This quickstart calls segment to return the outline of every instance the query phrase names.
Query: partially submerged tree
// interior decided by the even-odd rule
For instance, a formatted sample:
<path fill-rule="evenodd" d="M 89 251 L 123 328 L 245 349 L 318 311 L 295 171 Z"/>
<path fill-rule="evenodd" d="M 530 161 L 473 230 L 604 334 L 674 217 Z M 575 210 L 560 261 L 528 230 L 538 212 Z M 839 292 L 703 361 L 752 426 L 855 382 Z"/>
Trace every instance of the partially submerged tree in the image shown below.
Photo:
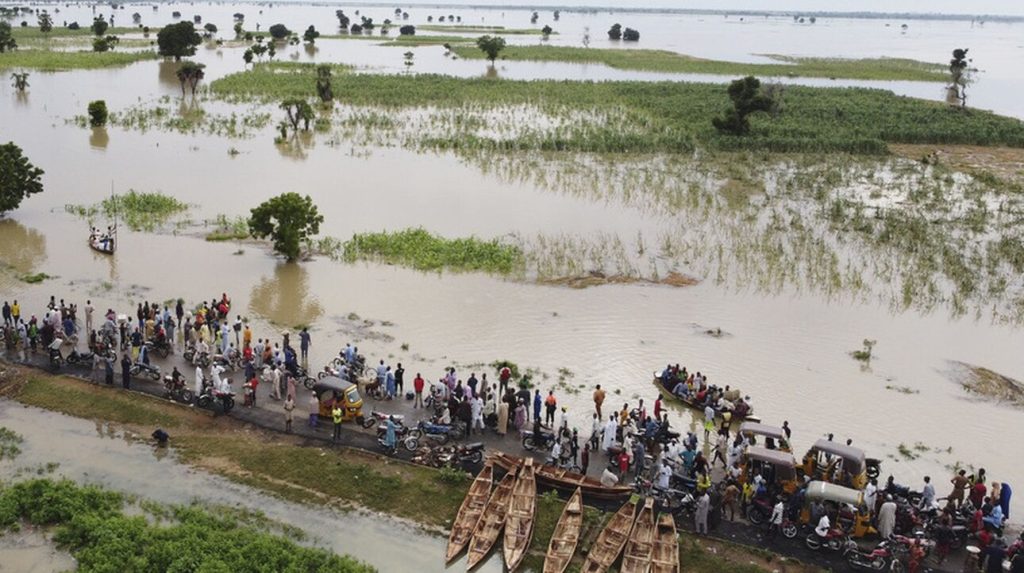
<path fill-rule="evenodd" d="M 17 43 L 12 34 L 12 27 L 8 22 L 0 20 L 0 53 L 3 53 L 7 51 L 14 51 L 17 47 Z"/>
<path fill-rule="evenodd" d="M 104 100 L 96 100 L 89 103 L 87 109 L 90 125 L 92 127 L 101 127 L 105 126 L 108 118 L 108 112 L 106 104 Z"/>
<path fill-rule="evenodd" d="M 204 68 L 206 67 L 205 64 L 198 63 L 193 61 L 185 60 L 176 72 L 176 75 L 180 82 L 183 96 L 185 95 L 186 84 L 190 86 L 192 95 L 194 96 L 198 84 L 205 76 Z"/>
<path fill-rule="evenodd" d="M 608 33 L 609 39 L 614 40 L 620 40 L 622 37 L 622 28 L 620 24 L 616 23 L 609 29 Z"/>
<path fill-rule="evenodd" d="M 101 17 L 96 17 L 93 22 L 90 28 L 94 35 L 99 36 L 103 36 L 109 27 L 109 23 Z"/>
<path fill-rule="evenodd" d="M 248 224 L 252 236 L 257 239 L 270 238 L 275 251 L 285 256 L 290 263 L 301 255 L 301 246 L 309 237 L 317 234 L 324 218 L 320 214 L 308 195 L 304 197 L 294 192 L 289 192 L 270 199 L 252 209 Z"/>
<path fill-rule="evenodd" d="M 347 31 L 349 27 L 350 23 L 350 18 L 345 14 L 343 10 L 336 10 L 336 16 L 339 21 L 339 27 L 343 30 Z"/>
<path fill-rule="evenodd" d="M 948 93 L 947 100 L 961 108 L 966 108 L 966 88 L 969 81 L 968 72 L 968 67 L 969 61 L 967 58 L 968 49 L 958 49 L 953 50 L 953 57 L 950 61 L 951 84 L 947 88 Z"/>
<path fill-rule="evenodd" d="M 11 78 L 14 80 L 12 86 L 20 92 L 24 92 L 27 87 L 29 87 L 27 80 L 29 76 L 28 72 L 16 72 L 11 74 Z"/>
<path fill-rule="evenodd" d="M 93 51 L 98 52 L 105 52 L 114 49 L 119 42 L 119 37 L 112 35 L 108 35 L 105 37 L 98 37 L 93 40 Z"/>
<path fill-rule="evenodd" d="M 543 39 L 547 40 L 552 33 L 553 33 L 553 29 L 548 25 L 546 25 L 542 28 L 541 32 Z"/>
<path fill-rule="evenodd" d="M 44 11 L 39 14 L 37 19 L 38 21 L 39 28 L 42 33 L 47 34 L 51 32 L 53 28 L 53 22 L 51 17 L 48 12 Z"/>
<path fill-rule="evenodd" d="M 291 98 L 284 101 L 278 106 L 286 112 L 288 120 L 292 127 L 294 133 L 298 132 L 299 124 L 302 121 L 304 131 L 308 131 L 310 123 L 315 117 L 314 111 L 306 100 L 298 98 Z"/>
<path fill-rule="evenodd" d="M 321 34 L 315 29 L 313 25 L 310 25 L 305 31 L 303 35 L 303 40 L 310 44 L 314 44 L 316 40 Z"/>
<path fill-rule="evenodd" d="M 325 103 L 333 100 L 333 92 L 331 83 L 332 71 L 330 65 L 319 65 L 316 69 L 317 78 L 316 79 L 316 89 L 318 97 Z"/>
<path fill-rule="evenodd" d="M 218 28 L 215 24 L 211 23 L 206 23 L 204 26 L 205 33 L 206 31 L 205 37 L 210 38 L 218 32 Z"/>
<path fill-rule="evenodd" d="M 178 23 L 165 26 L 157 34 L 158 53 L 162 56 L 172 57 L 178 62 L 184 57 L 195 55 L 196 47 L 202 40 L 200 36 L 196 31 L 192 22 L 184 21 Z"/>
<path fill-rule="evenodd" d="M 505 48 L 506 43 L 503 37 L 486 35 L 478 38 L 477 43 L 478 48 L 485 53 L 486 57 L 490 60 L 491 64 L 493 65 L 500 52 Z"/>
<path fill-rule="evenodd" d="M 414 25 L 404 25 L 399 28 L 400 35 L 405 36 L 412 36 L 416 34 L 416 29 Z"/>
<path fill-rule="evenodd" d="M 634 29 L 626 27 L 622 34 L 622 41 L 630 41 L 634 42 L 639 41 L 640 35 L 638 31 Z"/>
<path fill-rule="evenodd" d="M 269 28 L 269 32 L 272 38 L 276 40 L 283 40 L 288 37 L 291 33 L 285 25 L 279 23 L 273 25 Z"/>
<path fill-rule="evenodd" d="M 712 124 L 720 132 L 735 135 L 744 135 L 749 133 L 750 127 L 748 116 L 757 111 L 769 111 L 772 107 L 772 99 L 761 92 L 760 81 L 752 76 L 732 81 L 728 89 L 728 94 L 733 103 L 733 107 L 725 111 L 724 116 L 712 118 Z"/>
<path fill-rule="evenodd" d="M 42 192 L 43 188 L 40 179 L 44 172 L 30 163 L 19 147 L 12 142 L 0 146 L 0 215 L 18 207 L 23 199 L 33 194 Z"/>

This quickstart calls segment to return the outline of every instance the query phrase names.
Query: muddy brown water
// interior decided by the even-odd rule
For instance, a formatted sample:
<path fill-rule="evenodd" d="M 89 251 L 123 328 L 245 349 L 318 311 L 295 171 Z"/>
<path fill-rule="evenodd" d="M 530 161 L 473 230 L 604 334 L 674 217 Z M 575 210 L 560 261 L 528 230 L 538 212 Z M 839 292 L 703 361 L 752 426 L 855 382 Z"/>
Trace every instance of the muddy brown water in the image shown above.
<path fill-rule="evenodd" d="M 177 462 L 175 454 L 139 441 L 119 428 L 0 400 L 0 422 L 24 437 L 21 454 L 13 460 L 0 462 L 0 477 L 7 479 L 26 471 L 28 477 L 34 476 L 36 468 L 55 462 L 60 463 L 53 475 L 67 477 L 81 483 L 94 484 L 166 504 L 218 505 L 261 512 L 271 520 L 301 529 L 307 536 L 311 545 L 354 556 L 384 571 L 414 570 L 429 571 L 464 570 L 464 557 L 445 567 L 443 554 L 447 539 L 427 533 L 412 525 L 383 516 L 354 511 L 344 513 L 290 503 Z M 72 561 L 68 555 L 58 551 L 40 534 L 27 533 L 0 536 L 0 571 L 43 572 L 67 570 Z M 493 554 L 482 566 L 482 571 L 501 571 L 501 555 Z"/>
<path fill-rule="evenodd" d="M 817 293 L 788 289 L 774 295 L 716 286 L 712 280 L 684 289 L 639 285 L 616 285 L 580 290 L 518 283 L 474 274 L 432 274 L 373 264 L 346 265 L 320 259 L 291 267 L 268 255 L 259 244 L 211 244 L 194 237 L 122 232 L 120 249 L 110 258 L 86 248 L 87 223 L 64 213 L 65 203 L 95 203 L 115 190 L 163 191 L 195 205 L 189 216 L 195 219 L 241 215 L 266 197 L 292 190 L 311 194 L 326 218 L 324 233 L 343 238 L 355 232 L 420 226 L 448 236 L 560 233 L 583 236 L 607 233 L 630 243 L 639 231 L 671 229 L 672 220 L 615 201 L 544 190 L 529 181 L 505 179 L 451 155 L 319 141 L 299 159 L 286 155 L 272 144 L 273 125 L 248 139 L 118 129 L 92 130 L 65 123 L 101 97 L 114 111 L 181 93 L 169 62 L 143 62 L 120 69 L 31 74 L 29 94 L 18 96 L 8 82 L 0 82 L 0 140 L 15 140 L 45 172 L 46 190 L 0 221 L 0 260 L 15 271 L 0 272 L 0 297 L 21 301 L 25 315 L 40 314 L 49 295 L 130 313 L 138 301 L 183 298 L 192 303 L 228 292 L 260 338 L 303 323 L 313 328 L 312 366 L 320 367 L 354 336 L 370 360 L 385 358 L 436 379 L 448 363 L 472 364 L 507 359 L 548 372 L 540 387 L 552 387 L 562 366 L 576 374 L 567 384 L 586 386 L 579 394 L 558 393 L 581 428 L 589 427 L 590 391 L 596 382 L 613 391 L 608 404 L 655 399 L 649 373 L 671 360 L 708 373 L 712 382 L 737 386 L 752 396 L 757 413 L 768 423 L 791 422 L 798 452 L 828 431 L 884 459 L 883 472 L 915 486 L 931 474 L 944 494 L 948 466 L 961 462 L 985 467 L 994 480 L 1016 483 L 1024 447 L 1014 436 L 1023 420 L 1020 410 L 967 397 L 948 373 L 950 360 L 983 366 L 1017 379 L 1024 378 L 1021 329 L 972 318 L 951 319 L 944 312 L 894 314 L 881 304 L 829 299 Z M 942 62 L 952 45 L 963 41 L 985 66 L 972 92 L 977 105 L 1024 118 L 1019 91 L 1019 24 L 914 21 L 904 35 L 896 22 L 841 20 L 796 28 L 777 19 L 739 23 L 722 18 L 636 15 L 644 47 L 674 49 L 705 57 L 754 60 L 757 53 L 862 56 L 895 55 Z M 146 24 L 169 22 L 171 10 L 203 14 L 226 34 L 233 11 L 246 12 L 249 23 L 281 21 L 300 31 L 311 21 L 327 33 L 334 7 L 219 5 L 162 5 L 155 16 L 141 9 Z M 322 40 L 314 57 L 301 48 L 283 48 L 280 59 L 343 61 L 385 71 L 400 69 L 403 50 L 366 41 Z M 602 67 L 503 62 L 498 72 L 507 77 L 627 78 L 656 79 L 665 75 L 619 72 Z M 605 46 L 606 15 L 563 14 L 552 42 L 569 44 L 590 25 L 595 47 Z M 479 76 L 485 63 L 444 58 L 439 47 L 416 48 L 416 70 Z M 207 81 L 242 68 L 239 48 L 202 48 L 196 58 L 208 65 Z M 527 27 L 514 11 L 463 11 L 465 23 Z M 914 95 L 937 98 L 938 84 L 867 82 Z M 865 337 L 878 341 L 869 370 L 849 357 Z M 40 271 L 58 277 L 34 286 L 19 281 L 15 275 Z M 900 443 L 927 448 L 916 460 L 905 459 L 896 452 Z M 730 34 L 737 42 L 679 40 L 679 30 L 698 38 Z M 57 19 L 86 21 L 89 9 L 69 7 Z M 208 101 L 206 111 L 223 114 L 246 109 Z M 373 322 L 368 331 L 347 321 L 350 312 Z M 1024 513 L 1024 497 L 1014 502 L 1014 520 Z M 118 12 L 116 25 L 128 23 L 131 9 Z M 689 425 L 690 412 L 678 412 L 675 423 Z M 731 335 L 717 338 L 703 332 L 718 327 Z M 885 387 L 909 387 L 920 392 L 906 395 Z"/>

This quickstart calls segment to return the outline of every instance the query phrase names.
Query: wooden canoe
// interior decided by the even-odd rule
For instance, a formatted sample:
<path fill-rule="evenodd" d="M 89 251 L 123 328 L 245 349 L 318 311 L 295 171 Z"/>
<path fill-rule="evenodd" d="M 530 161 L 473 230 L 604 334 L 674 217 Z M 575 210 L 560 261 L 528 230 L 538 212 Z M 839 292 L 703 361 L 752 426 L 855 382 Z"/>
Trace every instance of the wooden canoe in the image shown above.
<path fill-rule="evenodd" d="M 532 538 L 536 505 L 536 485 L 533 458 L 527 458 L 519 472 L 513 491 L 506 518 L 503 548 L 505 563 L 508 571 L 514 571 L 521 562 L 526 553 Z"/>
<path fill-rule="evenodd" d="M 489 497 L 487 504 L 469 543 L 467 566 L 467 570 L 471 569 L 483 560 L 490 551 L 501 533 L 504 526 L 508 507 L 516 480 L 516 472 L 508 472 L 498 484 Z"/>
<path fill-rule="evenodd" d="M 632 487 L 623 485 L 607 487 L 601 484 L 600 480 L 553 466 L 541 465 L 535 469 L 536 480 L 539 484 L 566 492 L 573 492 L 578 488 L 582 490 L 582 495 L 587 498 L 614 501 L 628 498 L 632 493 Z M 524 462 L 522 458 L 499 452 L 495 452 L 490 457 L 497 466 L 507 471 L 515 471 Z"/>
<path fill-rule="evenodd" d="M 675 521 L 672 515 L 668 513 L 662 513 L 659 517 L 654 542 L 653 556 L 650 569 L 651 573 L 680 573 L 679 557 L 678 538 L 676 531 Z"/>
<path fill-rule="evenodd" d="M 658 389 L 663 398 L 669 403 L 679 403 L 700 412 L 704 411 L 703 406 L 699 405 L 692 400 L 683 398 L 674 394 L 662 385 L 660 379 L 656 374 L 652 382 Z M 753 413 L 753 408 L 744 416 L 733 416 L 733 421 L 744 421 L 761 422 L 761 419 Z M 721 418 L 722 412 L 716 409 L 716 418 Z"/>
<path fill-rule="evenodd" d="M 581 571 L 583 573 L 605 573 L 615 561 L 629 538 L 633 527 L 636 508 L 636 502 L 631 500 L 624 504 L 609 520 L 590 549 Z"/>
<path fill-rule="evenodd" d="M 452 561 L 468 544 L 487 505 L 491 489 L 493 474 L 493 464 L 487 463 L 470 486 L 466 496 L 459 509 L 451 530 L 446 553 L 446 563 Z"/>
<path fill-rule="evenodd" d="M 548 547 L 542 573 L 563 573 L 567 567 L 576 549 L 579 540 L 583 519 L 582 491 L 578 487 L 567 503 L 556 525 Z"/>
<path fill-rule="evenodd" d="M 656 527 L 653 506 L 653 498 L 648 497 L 636 519 L 629 539 L 626 543 L 620 568 L 620 573 L 648 573 L 652 561 L 653 545 Z"/>

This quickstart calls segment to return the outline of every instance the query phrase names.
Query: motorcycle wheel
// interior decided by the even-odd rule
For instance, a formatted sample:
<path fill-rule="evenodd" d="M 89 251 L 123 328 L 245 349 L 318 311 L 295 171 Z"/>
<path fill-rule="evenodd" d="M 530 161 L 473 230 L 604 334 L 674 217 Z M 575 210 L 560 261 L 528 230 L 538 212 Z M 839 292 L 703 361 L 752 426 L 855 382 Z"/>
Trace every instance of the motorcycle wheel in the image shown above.
<path fill-rule="evenodd" d="M 227 413 L 231 411 L 235 405 L 235 401 L 232 397 L 228 397 L 223 399 L 224 412 Z"/>
<path fill-rule="evenodd" d="M 329 374 L 325 371 L 321 371 L 321 372 L 317 374 L 317 379 L 322 379 L 324 378 Z M 311 387 L 311 383 L 308 387 L 309 388 Z M 303 383 L 306 383 L 305 379 Z"/>
<path fill-rule="evenodd" d="M 444 445 L 448 443 L 450 439 L 450 433 L 445 433 L 440 435 L 439 440 L 440 445 Z"/>
<path fill-rule="evenodd" d="M 805 539 L 805 544 L 810 550 L 817 551 L 821 547 L 821 543 L 816 533 L 812 532 Z"/>
<path fill-rule="evenodd" d="M 422 431 L 418 428 L 413 428 L 409 430 L 408 435 L 411 438 L 419 439 L 422 435 Z"/>
<path fill-rule="evenodd" d="M 199 398 L 198 404 L 200 408 L 209 408 L 211 401 L 210 396 L 204 395 Z"/>
<path fill-rule="evenodd" d="M 758 508 L 754 506 L 749 506 L 747 512 L 747 518 L 752 524 L 757 525 L 762 525 L 765 521 L 765 517 L 762 511 Z"/>
<path fill-rule="evenodd" d="M 193 392 L 189 390 L 182 390 L 178 395 L 178 399 L 183 403 L 192 403 L 194 398 Z"/>
<path fill-rule="evenodd" d="M 155 381 L 159 381 L 161 378 L 160 372 L 156 371 L 148 371 L 147 374 L 151 379 Z"/>
<path fill-rule="evenodd" d="M 905 569 L 902 563 L 898 559 L 893 559 L 888 570 L 893 573 L 902 573 Z"/>
<path fill-rule="evenodd" d="M 311 378 L 306 378 L 303 382 L 304 387 L 308 390 L 312 390 L 314 385 L 314 380 Z M 326 372 L 322 374 L 326 375 Z"/>
<path fill-rule="evenodd" d="M 880 571 L 884 570 L 887 564 L 886 560 L 880 557 L 876 557 L 870 564 L 870 569 L 876 571 Z"/>
<path fill-rule="evenodd" d="M 784 537 L 788 539 L 792 539 L 796 537 L 798 533 L 798 527 L 794 524 L 790 523 L 783 525 L 781 530 Z"/>
<path fill-rule="evenodd" d="M 417 450 L 419 445 L 417 438 L 413 437 L 409 437 L 404 441 L 404 445 L 407 450 L 411 452 Z"/>
<path fill-rule="evenodd" d="M 535 443 L 532 437 L 527 437 L 522 440 L 522 447 L 528 451 L 535 451 L 536 448 Z"/>
<path fill-rule="evenodd" d="M 378 420 L 374 417 L 371 417 L 366 419 L 362 423 L 362 427 L 367 429 L 371 428 L 377 424 Z"/>
<path fill-rule="evenodd" d="M 477 465 L 483 462 L 483 456 L 482 452 L 477 451 L 472 453 L 466 460 L 468 464 L 473 465 Z"/>
<path fill-rule="evenodd" d="M 166 346 L 165 346 L 158 348 L 158 352 L 162 358 L 166 359 L 169 356 L 170 352 L 170 348 Z"/>
<path fill-rule="evenodd" d="M 826 544 L 827 548 L 833 551 L 837 551 L 841 549 L 844 545 L 841 539 L 835 538 L 830 538 Z"/>

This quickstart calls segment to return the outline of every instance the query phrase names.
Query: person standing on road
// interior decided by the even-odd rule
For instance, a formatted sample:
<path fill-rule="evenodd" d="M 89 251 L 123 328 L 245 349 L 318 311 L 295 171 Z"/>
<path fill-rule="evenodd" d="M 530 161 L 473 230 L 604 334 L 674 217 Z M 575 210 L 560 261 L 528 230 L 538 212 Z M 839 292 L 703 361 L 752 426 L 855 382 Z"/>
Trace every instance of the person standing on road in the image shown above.
<path fill-rule="evenodd" d="M 542 399 L 540 394 L 539 389 L 536 389 L 533 398 L 533 414 L 534 420 L 539 420 L 541 411 Z"/>
<path fill-rule="evenodd" d="M 500 370 L 499 375 L 499 392 L 503 395 L 506 391 L 508 387 L 508 383 L 511 377 L 511 370 L 506 366 Z"/>
<path fill-rule="evenodd" d="M 236 348 L 241 348 L 241 342 L 240 338 L 243 326 L 242 319 L 241 315 L 236 315 L 236 320 L 233 324 L 233 329 L 235 337 L 235 344 Z"/>
<path fill-rule="evenodd" d="M 886 500 L 882 505 L 878 514 L 878 531 L 881 539 L 888 539 L 893 533 L 895 525 L 897 506 L 893 500 L 891 495 L 887 495 Z"/>
<path fill-rule="evenodd" d="M 418 371 L 413 381 L 414 387 L 414 395 L 415 393 L 413 408 L 424 408 L 423 403 L 422 396 L 425 384 L 424 380 Z M 399 366 L 401 368 L 400 363 Z"/>
<path fill-rule="evenodd" d="M 471 404 L 472 430 L 478 430 L 482 434 L 485 428 L 483 416 L 483 405 L 484 407 L 483 399 L 479 396 L 474 396 L 471 400 Z"/>
<path fill-rule="evenodd" d="M 121 361 L 122 373 L 122 385 L 125 390 L 130 389 L 130 381 L 131 375 L 130 371 L 132 364 L 132 362 L 127 353 L 124 353 Z"/>
<path fill-rule="evenodd" d="M 340 401 L 336 401 L 332 410 L 333 432 L 332 441 L 340 441 L 343 413 L 340 403 Z"/>
<path fill-rule="evenodd" d="M 771 540 L 774 536 L 781 528 L 783 522 L 783 518 L 785 510 L 785 505 L 780 495 L 774 507 L 769 522 L 769 526 L 767 536 Z"/>
<path fill-rule="evenodd" d="M 605 391 L 602 389 L 600 384 L 598 384 L 593 394 L 593 399 L 598 420 L 603 419 L 602 408 L 603 403 L 605 399 Z"/>
<path fill-rule="evenodd" d="M 557 401 L 552 390 L 550 390 L 545 402 L 545 424 L 553 429 L 554 429 L 555 415 L 557 408 Z"/>
<path fill-rule="evenodd" d="M 722 500 L 722 515 L 725 516 L 728 511 L 730 521 L 734 521 L 740 495 L 740 491 L 735 483 L 729 483 L 724 492 Z"/>
<path fill-rule="evenodd" d="M 289 397 L 285 402 L 283 406 L 285 415 L 285 433 L 292 433 L 293 413 L 295 406 L 295 402 L 293 397 Z"/>
<path fill-rule="evenodd" d="M 397 367 L 394 372 L 394 376 L 396 392 L 396 396 L 402 396 L 404 393 L 404 373 L 405 371 L 401 363 L 397 363 Z"/>
<path fill-rule="evenodd" d="M 309 417 L 308 426 L 312 428 L 317 428 L 318 423 L 320 404 L 315 392 L 311 393 L 308 405 L 309 407 Z"/>
<path fill-rule="evenodd" d="M 281 400 L 280 388 L 281 386 L 281 368 L 279 365 L 274 367 L 271 373 L 271 381 L 272 393 L 270 397 L 276 400 Z"/>
<path fill-rule="evenodd" d="M 920 503 L 920 507 L 923 509 L 929 509 L 935 500 L 936 495 L 934 485 L 932 485 L 930 476 L 925 476 Z"/>
<path fill-rule="evenodd" d="M 92 333 L 93 329 L 93 316 L 94 308 L 91 303 L 91 300 L 88 300 L 84 309 L 85 315 L 86 331 L 87 335 Z"/>
<path fill-rule="evenodd" d="M 300 342 L 300 346 L 301 360 L 304 367 L 308 367 L 308 353 L 311 342 L 311 337 L 306 326 L 305 326 L 299 334 Z"/>
<path fill-rule="evenodd" d="M 110 357 L 104 359 L 105 376 L 105 380 L 106 384 L 112 386 L 114 383 L 114 358 Z"/>
<path fill-rule="evenodd" d="M 695 516 L 695 532 L 698 536 L 702 534 L 706 536 L 708 533 L 708 528 L 707 524 L 710 505 L 710 497 L 707 491 L 704 491 L 697 501 Z"/>
<path fill-rule="evenodd" d="M 714 420 L 715 412 L 713 407 L 710 404 L 705 407 L 704 412 L 705 421 L 704 424 L 704 437 L 706 443 L 709 440 L 710 434 L 714 427 Z"/>

